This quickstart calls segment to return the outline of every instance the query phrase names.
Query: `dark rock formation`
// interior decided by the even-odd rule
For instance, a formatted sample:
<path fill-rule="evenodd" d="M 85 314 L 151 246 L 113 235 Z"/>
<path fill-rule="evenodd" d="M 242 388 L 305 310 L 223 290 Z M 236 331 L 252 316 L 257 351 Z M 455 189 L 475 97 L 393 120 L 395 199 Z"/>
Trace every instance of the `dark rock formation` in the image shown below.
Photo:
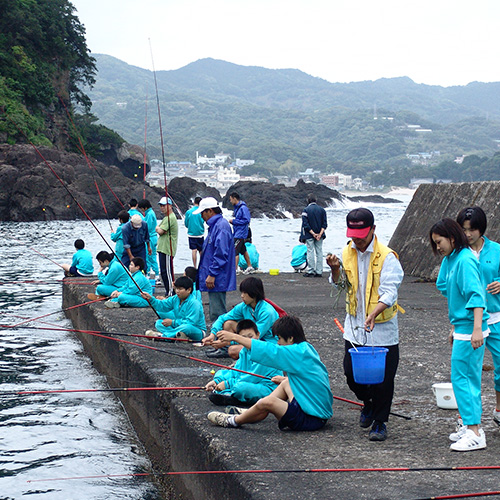
<path fill-rule="evenodd" d="M 486 213 L 488 220 L 488 227 L 485 235 L 495 241 L 500 241 L 500 182 L 496 181 L 485 182 L 446 184 L 424 184 L 419 187 L 394 233 L 389 244 L 399 255 L 404 270 L 406 274 L 427 279 L 436 279 L 442 258 L 433 256 L 429 240 L 429 231 L 433 224 L 445 216 L 455 219 L 460 210 L 468 206 L 481 206 Z"/>
<path fill-rule="evenodd" d="M 97 156 L 97 160 L 109 166 L 113 165 L 119 168 L 125 176 L 131 179 L 135 179 L 142 180 L 144 177 L 144 149 L 140 146 L 124 143 L 118 149 L 113 145 L 103 146 Z M 150 166 L 146 163 L 146 175 L 150 170 Z"/>
<path fill-rule="evenodd" d="M 349 196 L 348 199 L 352 201 L 362 202 L 377 203 L 402 203 L 402 201 L 396 199 L 384 197 L 380 195 L 366 195 L 364 196 Z"/>
<path fill-rule="evenodd" d="M 193 205 L 194 200 L 197 196 L 204 197 L 213 197 L 220 202 L 221 198 L 219 191 L 212 187 L 208 187 L 205 183 L 201 183 L 189 177 L 174 177 L 168 184 L 168 189 L 169 195 L 171 195 L 183 213 Z"/>
<path fill-rule="evenodd" d="M 235 184 L 229 188 L 226 195 L 223 199 L 223 206 L 229 209 L 233 208 L 229 200 L 229 194 L 234 191 L 238 192 L 242 200 L 246 202 L 250 210 L 252 217 L 256 218 L 264 216 L 272 218 L 287 218 L 286 212 L 291 213 L 295 217 L 299 217 L 303 209 L 307 204 L 307 195 L 310 193 L 316 194 L 317 202 L 320 206 L 327 207 L 335 200 L 343 201 L 344 197 L 337 191 L 320 184 L 309 183 L 299 180 L 295 187 L 286 187 L 282 184 L 274 184 L 259 182 L 249 182 L 243 181 Z"/>

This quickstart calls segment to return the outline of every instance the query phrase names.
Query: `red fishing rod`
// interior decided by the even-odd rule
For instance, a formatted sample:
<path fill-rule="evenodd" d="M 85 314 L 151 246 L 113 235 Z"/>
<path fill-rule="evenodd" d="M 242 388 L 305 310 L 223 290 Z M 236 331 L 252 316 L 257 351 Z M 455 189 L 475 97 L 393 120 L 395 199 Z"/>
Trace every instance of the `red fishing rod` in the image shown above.
<path fill-rule="evenodd" d="M 10 236 L 8 237 L 4 236 L 5 239 L 9 239 L 17 242 L 22 244 L 22 245 L 48 260 L 54 264 L 64 269 L 62 265 L 56 262 L 47 256 L 35 249 L 31 247 L 26 246 L 24 242 Z"/>
<path fill-rule="evenodd" d="M 109 392 L 123 392 L 146 391 L 158 390 L 159 391 L 169 391 L 192 390 L 201 390 L 205 387 L 193 386 L 195 387 L 138 387 L 118 388 L 96 389 L 73 389 L 51 390 L 16 391 L 0 391 L 0 396 L 14 396 L 33 395 L 48 394 L 71 393 L 86 393 Z"/>
<path fill-rule="evenodd" d="M 143 191 L 143 199 L 146 199 L 146 191 L 145 187 L 146 179 L 147 154 L 146 152 L 147 150 L 147 122 L 148 114 L 147 116 L 148 110 L 148 98 L 147 89 L 146 92 L 145 113 L 145 123 L 144 144 L 144 151 L 143 166 L 144 170 L 143 175 L 143 184 L 144 182 Z"/>
<path fill-rule="evenodd" d="M 86 479 L 129 477 L 165 476 L 194 475 L 215 475 L 238 474 L 264 474 L 317 473 L 334 473 L 365 472 L 411 472 L 434 471 L 482 470 L 499 470 L 500 466 L 485 466 L 481 467 L 417 467 L 413 468 L 409 467 L 375 468 L 312 468 L 290 469 L 246 469 L 234 470 L 182 471 L 139 473 L 85 476 L 51 478 L 31 480 L 30 483 L 36 482 L 65 480 Z M 500 494 L 500 492 L 483 492 L 485 493 L 460 494 L 463 495 L 475 496 Z M 422 500 L 453 498 L 465 498 L 465 496 L 440 496 Z"/>

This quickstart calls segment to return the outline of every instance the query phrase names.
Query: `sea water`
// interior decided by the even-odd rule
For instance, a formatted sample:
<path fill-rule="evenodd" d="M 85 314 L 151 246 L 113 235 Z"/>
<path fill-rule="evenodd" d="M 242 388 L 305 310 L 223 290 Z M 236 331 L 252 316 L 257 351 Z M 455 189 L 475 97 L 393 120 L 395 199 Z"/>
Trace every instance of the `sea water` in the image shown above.
<path fill-rule="evenodd" d="M 144 479 L 127 478 L 105 479 L 85 479 L 49 482 L 27 482 L 45 478 L 135 473 L 149 470 L 149 463 L 117 398 L 109 393 L 57 394 L 15 397 L 0 396 L 0 500 L 23 498 L 59 500 L 78 499 L 160 498 L 155 485 Z M 71 325 L 61 312 L 62 270 L 49 259 L 59 263 L 71 263 L 74 239 L 82 238 L 93 255 L 108 248 L 89 221 L 50 221 L 26 223 L 0 223 L 0 324 L 11 324 L 52 312 L 56 314 L 42 320 L 62 329 Z M 106 388 L 105 379 L 95 371 L 77 339 L 69 332 L 17 328 L 0 330 L 0 391 L 97 388 Z M 263 272 L 278 268 L 281 272 L 293 272 L 290 265 L 291 251 L 298 242 L 301 224 L 300 219 L 264 219 L 252 220 L 253 241 L 260 255 L 259 269 Z M 345 217 L 349 210 L 361 204 L 348 202 L 327 208 L 328 226 L 323 246 L 324 252 L 339 253 L 345 244 Z M 373 210 L 378 238 L 387 244 L 411 197 L 402 195 L 403 204 L 362 204 Z M 184 223 L 179 219 L 179 242 L 174 264 L 177 276 L 192 262 Z M 94 223 L 107 241 L 114 247 L 108 236 L 116 227 L 115 221 L 99 220 Z M 27 326 L 45 326 L 40 321 Z M 130 381 L 116 380 L 124 387 Z"/>

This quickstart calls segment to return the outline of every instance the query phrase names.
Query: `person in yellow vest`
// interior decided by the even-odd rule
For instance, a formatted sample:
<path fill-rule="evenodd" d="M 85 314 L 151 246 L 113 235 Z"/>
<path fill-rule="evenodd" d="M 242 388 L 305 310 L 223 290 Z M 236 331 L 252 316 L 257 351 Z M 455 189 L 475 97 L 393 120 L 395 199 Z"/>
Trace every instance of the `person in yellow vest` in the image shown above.
<path fill-rule="evenodd" d="M 360 417 L 360 427 L 371 428 L 369 435 L 370 441 L 384 441 L 387 437 L 386 423 L 390 412 L 394 390 L 394 382 L 399 360 L 399 338 L 397 314 L 399 307 L 397 303 L 398 289 L 402 281 L 404 273 L 395 252 L 379 242 L 375 234 L 374 216 L 371 211 L 365 208 L 357 208 L 347 214 L 347 237 L 352 239 L 342 251 L 342 262 L 336 255 L 328 254 L 327 263 L 331 269 L 331 283 L 346 288 L 346 308 L 347 312 L 344 327 L 345 352 L 344 361 L 344 370 L 348 386 L 364 404 Z M 368 385 L 359 384 L 354 381 L 351 357 L 348 351 L 352 346 L 359 347 L 364 345 L 371 346 L 384 347 L 388 349 L 386 358 L 385 377 L 383 383 Z"/>

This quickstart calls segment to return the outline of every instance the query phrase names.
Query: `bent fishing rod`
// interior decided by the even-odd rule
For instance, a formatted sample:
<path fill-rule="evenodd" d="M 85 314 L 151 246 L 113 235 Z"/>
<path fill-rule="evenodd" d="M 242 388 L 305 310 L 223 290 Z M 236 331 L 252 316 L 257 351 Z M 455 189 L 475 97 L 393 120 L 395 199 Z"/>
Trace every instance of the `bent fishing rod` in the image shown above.
<path fill-rule="evenodd" d="M 34 149 L 43 161 L 48 167 L 81 211 L 97 232 L 111 252 L 114 253 L 113 249 L 91 218 L 62 179 L 52 167 L 32 141 L 28 137 L 8 115 L 5 115 L 8 120 L 12 123 L 25 138 Z M 118 256 L 117 259 L 125 270 L 127 274 L 139 291 L 143 292 L 135 280 L 127 267 L 123 263 Z M 155 313 L 160 320 L 160 316 L 149 300 L 147 300 L 148 305 Z M 4 109 L 0 108 L 5 113 Z"/>
<path fill-rule="evenodd" d="M 347 473 L 354 472 L 358 473 L 363 472 L 414 472 L 437 471 L 457 471 L 496 470 L 500 470 L 500 465 L 496 466 L 444 467 L 399 467 L 377 468 L 309 468 L 287 469 L 248 469 L 226 470 L 181 471 L 159 472 L 152 472 L 121 474 L 82 476 L 52 478 L 28 480 L 29 483 L 49 481 L 110 478 L 129 477 L 166 476 L 197 475 L 216 475 L 239 474 L 276 474 L 307 473 Z M 462 496 L 445 496 L 440 497 L 429 497 L 434 499 L 455 498 L 462 498 Z M 500 494 L 500 492 L 485 492 L 490 495 Z M 478 494 L 460 494 L 463 495 L 474 495 L 479 496 Z"/>

